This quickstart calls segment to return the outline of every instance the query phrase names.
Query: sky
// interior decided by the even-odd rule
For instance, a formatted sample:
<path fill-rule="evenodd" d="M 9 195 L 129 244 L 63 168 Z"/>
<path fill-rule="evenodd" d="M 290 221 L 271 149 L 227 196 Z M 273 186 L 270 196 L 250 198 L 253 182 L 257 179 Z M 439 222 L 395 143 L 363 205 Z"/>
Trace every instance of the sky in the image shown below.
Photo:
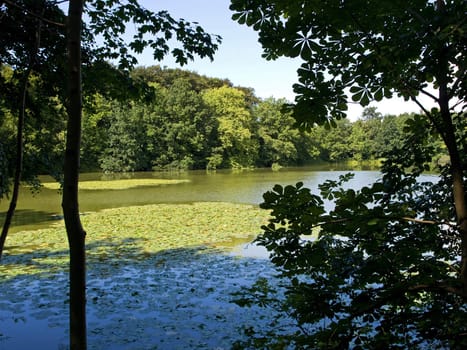
<path fill-rule="evenodd" d="M 287 58 L 281 58 L 275 61 L 267 61 L 261 57 L 262 49 L 256 32 L 250 27 L 236 23 L 231 19 L 232 13 L 229 9 L 230 0 L 140 0 L 140 4 L 144 7 L 155 12 L 166 9 L 175 19 L 182 18 L 191 22 L 198 22 L 206 32 L 221 35 L 222 43 L 216 53 L 212 63 L 208 58 L 204 59 L 197 58 L 187 65 L 180 67 L 173 59 L 167 58 L 160 62 L 154 61 L 150 52 L 145 52 L 138 57 L 140 65 L 149 66 L 158 64 L 163 67 L 187 69 L 209 77 L 224 78 L 228 79 L 236 86 L 253 88 L 257 97 L 264 98 L 285 98 L 293 102 L 294 96 L 292 85 L 298 80 L 296 72 L 300 65 L 300 61 Z M 393 98 L 393 99 L 371 104 L 382 114 L 400 114 L 406 112 L 419 112 L 419 107 L 413 102 Z M 363 108 L 355 104 L 349 105 L 348 117 L 354 121 L 361 115 Z"/>

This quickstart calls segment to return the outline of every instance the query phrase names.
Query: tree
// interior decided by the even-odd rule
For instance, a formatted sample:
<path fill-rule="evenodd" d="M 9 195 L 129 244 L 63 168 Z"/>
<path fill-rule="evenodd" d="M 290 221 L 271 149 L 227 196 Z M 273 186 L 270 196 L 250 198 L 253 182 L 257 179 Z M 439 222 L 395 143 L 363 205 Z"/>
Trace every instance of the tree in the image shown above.
<path fill-rule="evenodd" d="M 14 66 L 13 75 L 7 83 L 2 75 L 1 84 L 9 88 L 11 96 L 17 105 L 9 104 L 18 115 L 16 127 L 15 165 L 12 194 L 0 237 L 0 259 L 15 210 L 19 194 L 20 182 L 23 178 L 24 134 L 28 96 L 28 89 L 32 75 L 40 70 L 46 63 L 57 68 L 57 60 L 63 57 L 59 52 L 63 45 L 61 28 L 57 28 L 57 23 L 52 21 L 62 19 L 59 12 L 45 0 L 36 2 L 20 1 L 16 3 L 7 2 L 7 6 L 2 6 L 1 10 L 3 34 L 1 40 L 0 63 L 4 72 L 4 65 Z M 4 180 L 4 186 L 0 192 L 0 194 L 9 192 L 9 182 Z M 12 94 L 15 79 L 18 81 L 18 92 Z M 34 13 L 37 15 L 24 18 L 25 13 Z M 49 21 L 44 21 L 44 17 L 48 17 Z M 24 9 L 27 4 L 29 10 Z"/>
<path fill-rule="evenodd" d="M 252 130 L 252 126 L 253 120 L 251 111 L 246 100 L 246 95 L 243 91 L 230 87 L 224 86 L 219 88 L 206 90 L 203 94 L 203 98 L 211 113 L 218 121 L 218 138 L 220 143 L 217 150 L 214 151 L 212 157 L 217 154 L 223 158 L 232 168 L 244 168 L 253 166 L 256 158 L 257 150 L 257 145 L 253 137 Z"/>
<path fill-rule="evenodd" d="M 81 224 L 79 214 L 78 190 L 82 113 L 81 94 L 81 34 L 84 0 L 69 0 L 67 30 L 68 58 L 68 118 L 62 205 L 70 250 L 70 349 L 85 349 L 87 345 L 86 338 L 85 287 L 85 232 Z M 192 28 L 190 24 L 184 20 L 174 21 L 167 12 L 153 13 L 142 8 L 135 0 L 131 0 L 124 4 L 107 1 L 95 0 L 87 9 L 87 13 L 90 18 L 89 28 L 95 35 L 102 34 L 106 44 L 97 51 L 98 55 L 119 59 L 119 67 L 129 69 L 138 61 L 131 53 L 129 47 L 137 53 L 148 46 L 154 50 L 154 59 L 162 59 L 168 52 L 167 40 L 171 38 L 175 32 L 178 40 L 183 43 L 183 47 L 173 49 L 172 53 L 180 64 L 184 64 L 196 54 L 202 57 L 212 57 L 217 46 L 200 27 Z M 134 40 L 127 45 L 120 36 L 125 30 L 125 23 L 131 20 L 136 24 L 136 33 L 133 38 Z M 161 31 L 165 38 L 146 38 L 148 33 L 154 36 Z"/>
<path fill-rule="evenodd" d="M 383 116 L 377 112 L 375 107 L 366 107 L 363 112 L 361 118 L 352 124 L 352 131 L 349 139 L 351 151 L 352 151 L 354 160 L 368 160 L 376 157 L 378 146 L 378 137 L 381 133 Z"/>
<path fill-rule="evenodd" d="M 188 81 L 194 91 L 198 93 L 204 90 L 212 88 L 218 88 L 224 86 L 232 86 L 232 83 L 226 79 L 215 78 L 203 76 L 191 71 L 183 70 L 178 68 L 174 69 L 165 67 L 163 68 L 157 66 L 141 67 L 135 68 L 131 73 L 132 77 L 141 79 L 147 83 L 156 83 L 163 87 L 168 88 L 173 85 L 175 81 L 180 79 Z"/>
<path fill-rule="evenodd" d="M 285 305 L 297 321 L 302 332 L 287 339 L 297 347 L 330 348 L 388 348 L 465 347 L 467 343 L 465 316 L 467 301 L 467 235 L 465 113 L 467 91 L 466 64 L 467 3 L 463 0 L 361 1 L 291 2 L 268 0 L 232 0 L 233 19 L 257 29 L 266 59 L 274 59 L 280 56 L 296 57 L 303 60 L 294 89 L 297 94 L 294 104 L 288 106 L 302 128 L 311 128 L 316 124 L 334 124 L 345 116 L 349 99 L 362 105 L 397 95 L 414 102 L 420 107 L 421 115 L 408 120 L 404 132 L 404 142 L 387 154 L 381 181 L 357 191 L 342 187 L 348 176 L 336 181 L 328 181 L 320 186 L 320 195 L 313 194 L 301 184 L 284 187 L 277 186 L 265 195 L 263 207 L 272 210 L 272 218 L 258 241 L 272 251 L 272 259 L 290 280 Z M 441 170 L 439 181 L 420 183 L 418 176 L 427 168 L 434 152 L 433 144 L 428 141 L 431 133 L 442 140 L 449 154 L 449 165 Z M 437 107 L 431 109 L 421 103 L 420 95 L 428 96 Z M 334 209 L 324 207 L 324 200 L 334 200 Z M 316 233 L 316 239 L 302 241 L 302 236 Z"/>
<path fill-rule="evenodd" d="M 183 78 L 175 79 L 171 86 L 167 89 L 167 93 L 163 103 L 161 117 L 163 121 L 164 146 L 165 152 L 157 156 L 154 160 L 154 168 L 163 168 L 167 167 L 176 169 L 205 168 L 205 160 L 208 149 L 209 135 L 214 126 L 208 113 L 207 109 L 204 105 L 201 95 L 193 90 L 192 84 L 187 80 Z"/>
<path fill-rule="evenodd" d="M 298 130 L 292 128 L 293 120 L 290 115 L 281 113 L 281 108 L 286 100 L 276 100 L 269 98 L 259 103 L 253 110 L 253 114 L 258 127 L 258 135 L 260 148 L 259 153 L 259 157 L 260 165 L 270 167 L 274 164 L 283 165 L 288 165 L 296 163 L 298 159 L 298 154 L 296 146 L 299 142 L 300 134 Z"/>
<path fill-rule="evenodd" d="M 318 143 L 320 153 L 319 155 L 322 160 L 334 162 L 349 160 L 353 156 L 352 149 L 349 144 L 351 137 L 353 127 L 349 120 L 345 119 L 337 121 L 335 127 L 331 129 L 323 127 L 311 129 L 311 133 Z"/>
<path fill-rule="evenodd" d="M 134 116 L 133 107 L 113 101 L 111 101 L 111 108 L 108 112 L 108 127 L 106 130 L 105 147 L 99 159 L 101 169 L 106 173 L 121 172 L 130 172 L 138 170 L 138 163 L 141 157 L 142 150 L 140 146 L 144 142 L 144 138 L 138 138 L 138 130 L 141 125 L 141 120 L 139 123 Z"/>
<path fill-rule="evenodd" d="M 376 152 L 375 156 L 379 158 L 384 154 L 388 153 L 398 145 L 402 145 L 404 138 L 404 126 L 409 118 L 414 118 L 414 115 L 406 114 L 402 114 L 398 116 L 392 115 L 385 115 L 382 120 L 381 125 L 380 131 L 376 137 L 375 142 L 376 147 Z"/>
<path fill-rule="evenodd" d="M 82 98 L 81 91 L 81 41 L 82 13 L 84 4 L 84 0 L 70 0 L 68 9 L 67 28 L 67 65 L 68 69 L 67 76 L 68 88 L 67 111 L 68 115 L 66 145 L 64 163 L 62 206 L 69 247 L 70 262 L 69 267 L 70 323 L 70 349 L 87 349 L 86 326 L 86 266 L 85 239 L 86 233 L 83 228 L 80 219 L 78 195 L 79 169 L 80 158 Z"/>
<path fill-rule="evenodd" d="M 140 6 L 136 0 L 129 0 L 123 3 L 110 0 L 96 0 L 86 2 L 82 0 L 69 0 L 66 26 L 59 1 L 21 1 L 5 0 L 0 8 L 2 12 L 2 44 L 0 50 L 1 63 L 7 63 L 15 69 L 22 66 L 18 63 L 27 62 L 34 58 L 32 54 L 36 51 L 44 63 L 44 72 L 58 74 L 63 73 L 63 69 L 58 69 L 47 59 L 52 52 L 59 52 L 63 54 L 65 50 L 49 50 L 48 46 L 41 45 L 33 38 L 33 45 L 28 45 L 28 36 L 39 32 L 33 27 L 24 25 L 29 19 L 42 25 L 49 24 L 54 28 L 48 32 L 51 42 L 66 44 L 67 50 L 67 61 L 62 58 L 59 62 L 67 67 L 67 91 L 65 100 L 68 116 L 64 169 L 63 192 L 62 204 L 70 250 L 70 349 L 86 349 L 85 292 L 85 233 L 80 221 L 78 199 L 78 188 L 80 157 L 82 98 L 82 85 L 81 68 L 84 63 L 89 65 L 109 59 L 116 60 L 124 78 L 137 61 L 134 55 L 140 53 L 148 46 L 152 49 L 156 60 L 161 59 L 167 54 L 171 53 L 179 64 L 184 64 L 196 55 L 212 59 L 220 38 L 208 34 L 200 27 L 183 20 L 175 20 L 165 11 L 154 13 Z M 123 40 L 122 35 L 126 30 L 126 24 L 132 20 L 135 34 L 129 42 Z M 62 79 L 47 73 L 43 79 L 53 85 L 61 85 Z M 174 37 L 182 45 L 169 51 L 168 41 Z M 83 24 L 83 10 L 87 14 L 88 23 Z M 21 15 L 9 16 L 10 9 L 13 9 Z M 36 5 L 42 5 L 51 11 L 38 10 Z M 102 46 L 96 44 L 96 36 L 101 36 Z M 55 26 L 66 30 L 66 41 L 63 31 L 55 30 Z M 18 163 L 22 163 L 20 151 L 17 155 Z M 4 12 L 8 12 L 8 16 L 4 16 Z"/>

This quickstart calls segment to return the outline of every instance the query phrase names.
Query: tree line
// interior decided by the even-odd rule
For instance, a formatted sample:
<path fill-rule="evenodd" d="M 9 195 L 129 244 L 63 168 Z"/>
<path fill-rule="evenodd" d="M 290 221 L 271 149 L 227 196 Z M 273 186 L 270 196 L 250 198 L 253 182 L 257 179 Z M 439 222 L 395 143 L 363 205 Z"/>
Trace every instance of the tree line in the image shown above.
<path fill-rule="evenodd" d="M 119 99 L 91 89 L 84 95 L 83 123 L 83 135 L 81 147 L 81 170 L 88 171 L 122 172 L 165 170 L 208 169 L 292 166 L 303 165 L 317 161 L 334 162 L 351 160 L 360 161 L 378 160 L 404 139 L 404 124 L 415 115 L 408 114 L 384 116 L 373 107 L 366 108 L 359 119 L 353 122 L 346 119 L 338 120 L 336 128 L 316 127 L 308 131 L 300 131 L 295 126 L 295 119 L 283 107 L 288 101 L 274 98 L 262 99 L 256 97 L 252 89 L 234 86 L 229 80 L 206 77 L 190 71 L 153 66 L 136 68 L 131 74 L 131 80 L 146 88 L 138 94 Z M 25 162 L 25 174 L 50 173 L 59 178 L 61 159 L 64 146 L 65 111 L 58 97 L 48 97 L 45 102 L 41 92 L 41 77 L 32 77 L 30 87 L 30 108 L 27 112 L 35 117 L 27 119 Z M 0 165 L 11 175 L 14 155 L 14 114 L 3 101 L 0 106 L 3 118 L 0 127 Z M 3 78 L 15 84 L 10 67 L 3 66 L 2 71 Z M 433 146 L 438 148 L 439 159 L 443 153 L 441 146 L 433 139 Z"/>

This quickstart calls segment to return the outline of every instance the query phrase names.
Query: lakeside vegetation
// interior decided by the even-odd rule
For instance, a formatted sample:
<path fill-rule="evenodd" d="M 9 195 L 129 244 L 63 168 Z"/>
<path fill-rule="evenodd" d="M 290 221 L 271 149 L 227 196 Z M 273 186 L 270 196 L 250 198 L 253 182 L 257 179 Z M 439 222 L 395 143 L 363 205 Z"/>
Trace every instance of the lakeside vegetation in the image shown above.
<path fill-rule="evenodd" d="M 374 107 L 365 109 L 362 116 L 354 122 L 344 119 L 336 121 L 337 128 L 317 127 L 308 132 L 297 130 L 292 115 L 281 108 L 287 101 L 280 99 L 259 99 L 251 89 L 233 86 L 229 81 L 206 77 L 189 71 L 152 66 L 136 68 L 132 73 L 134 79 L 151 87 L 145 98 L 126 100 L 116 100 L 97 93 L 89 93 L 84 97 L 83 130 L 81 165 L 82 171 L 127 172 L 161 170 L 273 167 L 305 165 L 311 162 L 334 162 L 351 161 L 377 164 L 379 159 L 403 141 L 405 122 L 415 116 L 410 114 L 382 116 Z M 26 127 L 27 139 L 25 143 L 25 174 L 44 173 L 59 177 L 64 145 L 64 110 L 58 99 L 51 98 L 45 108 L 42 100 L 33 96 Z M 4 173 L 12 174 L 14 163 L 14 114 L 0 99 L 0 111 L 4 120 L 0 125 L 0 148 L 4 155 L 3 161 Z M 431 141 L 437 155 L 435 162 L 446 153 L 439 140 L 434 137 Z M 3 66 L 2 76 L 14 83 L 8 68 Z M 40 89 L 40 85 L 32 84 L 31 90 Z"/>

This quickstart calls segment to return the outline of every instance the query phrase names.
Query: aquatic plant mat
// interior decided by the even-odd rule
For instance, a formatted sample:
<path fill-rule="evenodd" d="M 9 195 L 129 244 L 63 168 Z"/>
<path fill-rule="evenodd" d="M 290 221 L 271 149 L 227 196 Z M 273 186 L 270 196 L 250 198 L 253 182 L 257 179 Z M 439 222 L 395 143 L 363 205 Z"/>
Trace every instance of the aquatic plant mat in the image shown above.
<path fill-rule="evenodd" d="M 97 181 L 81 181 L 79 184 L 79 190 L 122 190 L 137 187 L 145 186 L 149 187 L 154 186 L 177 184 L 189 182 L 189 180 L 163 179 L 116 179 L 118 180 L 104 181 L 101 180 Z M 45 188 L 57 190 L 61 188 L 60 184 L 56 182 L 46 182 L 41 185 Z"/>
<path fill-rule="evenodd" d="M 228 349 L 235 341 L 243 338 L 243 329 L 253 327 L 266 329 L 271 321 L 271 311 L 259 308 L 241 308 L 232 302 L 232 294 L 253 284 L 259 276 L 273 280 L 275 272 L 267 259 L 238 257 L 231 254 L 229 248 L 259 233 L 260 225 L 265 222 L 267 213 L 253 206 L 222 203 L 195 203 L 180 205 L 154 205 L 113 209 L 82 215 L 83 224 L 87 231 L 88 271 L 87 297 L 88 323 L 88 340 L 90 349 Z M 68 262 L 66 236 L 62 221 L 52 228 L 11 234 L 0 268 L 0 349 L 66 349 L 68 341 L 68 281 L 67 266 Z"/>

